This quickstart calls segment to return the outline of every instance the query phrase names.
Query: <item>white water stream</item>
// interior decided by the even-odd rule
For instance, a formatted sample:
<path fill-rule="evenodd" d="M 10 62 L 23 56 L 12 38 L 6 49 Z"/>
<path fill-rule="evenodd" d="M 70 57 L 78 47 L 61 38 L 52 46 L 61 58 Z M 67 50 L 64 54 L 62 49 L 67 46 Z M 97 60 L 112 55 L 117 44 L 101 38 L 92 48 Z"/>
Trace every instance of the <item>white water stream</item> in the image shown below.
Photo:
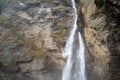
<path fill-rule="evenodd" d="M 73 11 L 73 19 L 74 17 L 73 27 L 71 31 L 70 35 L 66 44 L 65 49 L 64 47 L 63 57 L 67 58 L 67 61 L 65 66 L 63 70 L 62 80 L 86 80 L 85 71 L 85 58 L 84 51 L 85 49 L 83 40 L 81 35 L 80 32 L 77 32 L 77 20 L 78 18 L 77 11 L 75 3 L 75 0 L 71 0 Z M 76 40 L 77 39 L 79 40 Z"/>

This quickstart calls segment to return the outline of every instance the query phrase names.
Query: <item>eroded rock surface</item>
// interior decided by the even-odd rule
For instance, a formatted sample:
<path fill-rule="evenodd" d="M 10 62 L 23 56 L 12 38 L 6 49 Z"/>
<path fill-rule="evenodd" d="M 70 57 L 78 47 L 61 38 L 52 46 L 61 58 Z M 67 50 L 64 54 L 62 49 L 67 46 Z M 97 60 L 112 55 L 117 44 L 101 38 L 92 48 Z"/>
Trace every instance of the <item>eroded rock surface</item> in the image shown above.
<path fill-rule="evenodd" d="M 0 80 L 61 80 L 61 76 L 63 67 L 65 63 L 65 59 L 61 56 L 62 49 L 65 45 L 67 37 L 68 37 L 69 31 L 72 26 L 72 9 L 70 4 L 70 0 L 14 0 L 4 0 L 4 2 L 0 1 Z M 80 30 L 82 34 L 86 44 L 86 66 L 87 70 L 86 71 L 88 80 L 119 80 L 120 74 L 119 76 L 120 66 L 119 62 L 120 60 L 120 36 L 119 38 L 120 32 L 120 17 L 120 1 L 118 0 L 75 0 L 77 5 L 78 11 L 78 18 L 79 16 L 78 23 L 79 27 L 78 30 Z"/>
<path fill-rule="evenodd" d="M 85 37 L 86 45 L 89 51 L 88 50 L 87 59 L 87 66 L 88 72 L 87 70 L 88 75 L 88 79 L 91 80 L 119 80 L 119 58 L 120 48 L 119 35 L 120 31 L 119 27 L 120 17 L 119 19 L 120 15 L 119 0 L 81 0 L 82 9 L 83 15 L 84 13 L 85 27 L 84 29 L 85 33 Z"/>
<path fill-rule="evenodd" d="M 67 35 L 70 28 L 72 24 L 72 10 L 68 2 L 63 0 L 64 1 L 54 0 L 55 1 L 47 0 L 21 0 L 17 1 L 13 1 L 7 2 L 1 5 L 5 7 L 1 7 L 0 16 L 0 80 L 14 80 L 12 79 L 19 80 L 61 80 L 61 78 L 63 66 L 65 62 L 61 54 L 62 52 L 62 48 L 64 47 Z"/>

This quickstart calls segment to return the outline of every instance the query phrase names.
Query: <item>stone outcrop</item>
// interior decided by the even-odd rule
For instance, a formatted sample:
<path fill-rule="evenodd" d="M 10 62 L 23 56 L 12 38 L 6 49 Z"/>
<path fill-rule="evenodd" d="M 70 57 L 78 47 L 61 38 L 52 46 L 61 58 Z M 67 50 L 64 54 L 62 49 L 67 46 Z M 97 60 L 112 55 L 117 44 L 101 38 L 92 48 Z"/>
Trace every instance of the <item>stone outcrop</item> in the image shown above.
<path fill-rule="evenodd" d="M 88 51 L 86 59 L 87 59 L 86 64 L 87 62 L 87 66 L 88 72 L 87 70 L 88 79 L 91 80 L 119 80 L 119 62 L 120 44 L 119 39 L 120 39 L 119 35 L 120 31 L 119 30 L 120 14 L 120 10 L 119 6 L 120 1 L 118 0 L 81 0 L 82 10 L 84 16 L 85 26 L 84 30 L 85 34 L 85 38 L 86 44 Z"/>
<path fill-rule="evenodd" d="M 119 62 L 120 58 L 120 53 L 119 55 L 120 51 L 120 39 L 119 34 L 120 36 L 120 30 L 119 32 L 120 28 L 120 22 L 119 24 L 120 20 L 120 1 L 118 0 L 106 0 L 102 3 L 101 4 L 103 5 L 98 9 L 101 9 L 101 7 L 104 7 L 104 8 L 103 8 L 106 12 L 105 11 L 106 18 L 107 28 L 109 32 L 109 34 L 107 38 L 106 43 L 107 44 L 111 54 L 110 55 L 110 60 L 108 64 L 110 76 L 110 78 L 108 79 L 113 80 L 119 80 L 120 76 L 120 66 Z M 96 0 L 96 4 L 97 2 L 97 0 Z M 107 6 L 105 7 L 104 6 Z"/>

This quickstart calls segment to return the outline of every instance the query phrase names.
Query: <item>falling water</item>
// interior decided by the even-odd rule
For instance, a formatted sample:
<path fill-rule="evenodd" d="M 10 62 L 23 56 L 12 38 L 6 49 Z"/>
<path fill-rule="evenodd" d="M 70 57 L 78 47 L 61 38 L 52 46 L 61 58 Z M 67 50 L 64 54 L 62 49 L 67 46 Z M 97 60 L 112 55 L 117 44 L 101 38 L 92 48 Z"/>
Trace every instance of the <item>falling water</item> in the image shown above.
<path fill-rule="evenodd" d="M 85 46 L 84 48 L 84 43 L 81 35 L 80 32 L 77 32 L 77 20 L 78 18 L 77 11 L 76 7 L 75 2 L 74 0 L 71 0 L 72 5 L 73 9 L 73 17 L 74 15 L 73 19 L 74 17 L 73 27 L 71 31 L 70 35 L 66 44 L 63 54 L 64 57 L 67 58 L 67 61 L 65 66 L 63 72 L 62 80 L 86 80 L 85 73 L 85 61 L 84 50 Z"/>

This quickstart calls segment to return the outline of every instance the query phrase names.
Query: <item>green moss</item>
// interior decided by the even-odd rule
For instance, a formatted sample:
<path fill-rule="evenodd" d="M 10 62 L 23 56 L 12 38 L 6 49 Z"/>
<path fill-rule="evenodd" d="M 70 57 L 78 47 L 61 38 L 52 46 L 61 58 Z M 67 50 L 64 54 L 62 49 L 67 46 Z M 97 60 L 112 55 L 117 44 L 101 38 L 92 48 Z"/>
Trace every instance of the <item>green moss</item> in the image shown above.
<path fill-rule="evenodd" d="M 57 43 L 56 46 L 57 46 L 59 51 L 61 51 L 61 43 L 63 40 L 62 41 L 63 37 L 65 37 L 67 35 L 68 31 L 65 27 L 66 21 L 67 23 L 67 18 L 65 18 L 67 17 L 61 18 L 55 22 L 58 24 L 54 25 L 58 27 L 58 29 L 54 31 L 53 30 L 51 36 L 53 37 L 55 42 Z"/>
<path fill-rule="evenodd" d="M 65 29 L 61 29 L 63 30 L 57 31 L 52 33 L 52 35 L 56 40 L 56 42 L 59 42 L 61 38 L 65 36 L 67 34 L 67 30 Z"/>
<path fill-rule="evenodd" d="M 0 64 L 1 62 L 3 66 L 8 66 L 9 65 L 5 60 L 5 59 L 0 57 Z"/>
<path fill-rule="evenodd" d="M 62 18 L 57 21 L 57 25 L 55 26 L 58 26 L 60 29 L 52 32 L 52 36 L 54 37 L 56 42 L 59 42 L 62 37 L 66 36 L 67 32 L 67 31 L 68 30 L 64 29 L 66 21 L 67 21 L 67 20 L 66 16 L 65 18 Z"/>
<path fill-rule="evenodd" d="M 58 47 L 58 51 L 62 52 L 61 51 L 61 44 L 62 38 L 66 36 L 68 31 L 65 29 L 60 29 L 62 30 L 58 31 L 52 33 L 52 37 L 54 38 L 56 43 L 57 43 L 56 46 Z"/>
<path fill-rule="evenodd" d="M 7 73 L 0 70 L 0 76 L 3 77 L 8 77 L 8 74 Z"/>
<path fill-rule="evenodd" d="M 7 18 L 8 17 L 2 16 L 0 16 L 0 24 L 4 24 L 6 22 Z"/>
<path fill-rule="evenodd" d="M 0 63 L 2 63 L 2 65 L 6 67 L 10 66 L 12 60 L 12 56 L 10 55 L 3 55 L 5 56 L 0 56 Z M 7 59 L 6 60 L 6 58 L 7 58 Z"/>

